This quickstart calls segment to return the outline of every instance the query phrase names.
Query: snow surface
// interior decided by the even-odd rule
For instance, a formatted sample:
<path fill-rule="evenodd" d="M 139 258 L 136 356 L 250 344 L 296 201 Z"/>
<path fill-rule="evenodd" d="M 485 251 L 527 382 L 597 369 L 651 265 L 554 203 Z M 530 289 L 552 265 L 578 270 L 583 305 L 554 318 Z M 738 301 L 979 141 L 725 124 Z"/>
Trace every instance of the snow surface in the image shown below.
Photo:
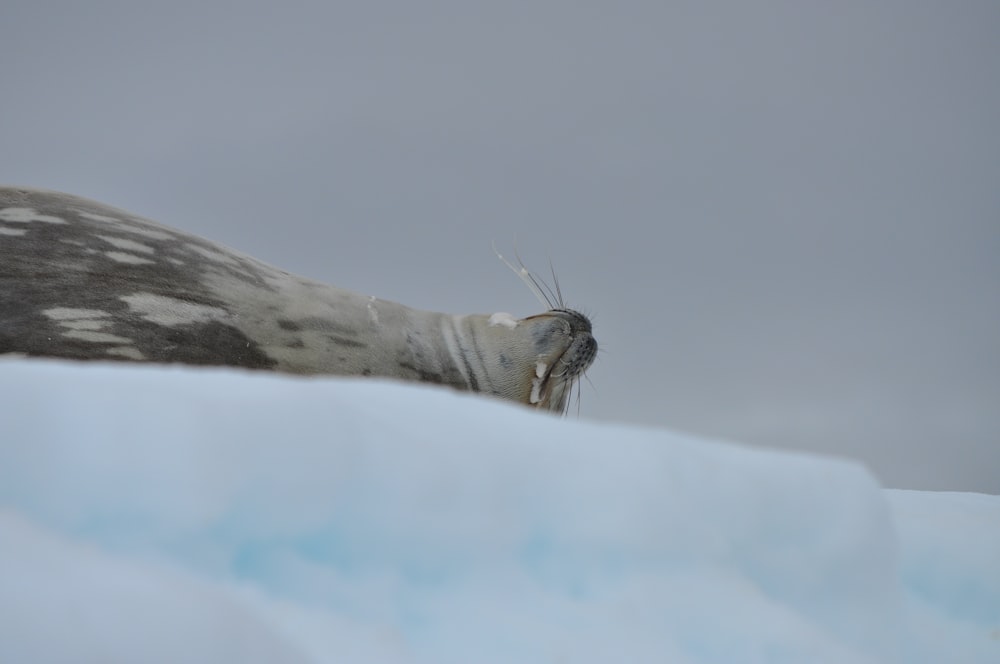
<path fill-rule="evenodd" d="M 4 662 L 797 662 L 1000 662 L 1000 496 L 882 490 L 861 465 L 836 459 L 755 449 L 655 430 L 562 419 L 503 402 L 431 388 L 372 380 L 297 378 L 223 370 L 21 360 L 0 360 L 0 660 Z"/>

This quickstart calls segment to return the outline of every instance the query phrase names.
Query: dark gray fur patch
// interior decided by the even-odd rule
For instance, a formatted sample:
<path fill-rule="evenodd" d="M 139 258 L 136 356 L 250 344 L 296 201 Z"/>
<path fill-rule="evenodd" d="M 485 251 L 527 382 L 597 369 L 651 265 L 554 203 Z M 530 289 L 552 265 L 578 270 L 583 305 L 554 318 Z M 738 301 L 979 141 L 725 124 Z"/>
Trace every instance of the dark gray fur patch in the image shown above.
<path fill-rule="evenodd" d="M 338 344 L 345 347 L 362 348 L 367 348 L 368 344 L 353 339 L 335 335 L 331 335 L 329 338 L 333 340 Z"/>
<path fill-rule="evenodd" d="M 444 384 L 447 382 L 441 374 L 427 371 L 424 369 L 410 362 L 399 362 L 400 366 L 404 369 L 412 373 L 419 381 L 437 384 Z"/>

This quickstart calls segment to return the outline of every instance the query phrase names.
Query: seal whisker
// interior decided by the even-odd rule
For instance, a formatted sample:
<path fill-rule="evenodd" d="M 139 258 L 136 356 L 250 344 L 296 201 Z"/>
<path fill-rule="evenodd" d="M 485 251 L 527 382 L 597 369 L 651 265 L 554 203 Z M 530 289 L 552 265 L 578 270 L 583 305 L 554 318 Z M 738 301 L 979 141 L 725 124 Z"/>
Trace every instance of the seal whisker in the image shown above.
<path fill-rule="evenodd" d="M 528 269 L 515 248 L 515 256 L 518 266 L 513 265 L 498 251 L 494 241 L 491 246 L 498 258 L 525 283 L 541 304 L 545 305 L 549 310 L 566 309 L 565 303 L 559 282 L 551 258 L 549 258 L 549 265 L 554 287 Z"/>
<path fill-rule="evenodd" d="M 529 277 L 537 290 L 543 293 L 546 302 L 550 310 L 558 308 L 562 308 L 562 301 L 561 294 L 557 295 L 547 283 L 528 269 L 519 255 L 515 245 L 515 255 L 523 273 Z"/>
<path fill-rule="evenodd" d="M 550 257 L 549 263 L 556 287 L 555 292 L 547 282 L 529 270 L 519 255 L 515 246 L 515 255 L 523 273 L 529 277 L 537 290 L 544 293 L 545 301 L 550 309 L 564 308 L 563 298 L 559 288 L 558 279 L 555 277 L 554 268 Z"/>
<path fill-rule="evenodd" d="M 505 258 L 499 251 L 493 242 L 493 249 L 497 257 L 513 272 L 525 283 L 541 304 L 549 309 L 553 308 L 552 302 L 539 287 L 537 282 L 533 276 L 518 258 L 521 268 L 516 267 Z"/>
<path fill-rule="evenodd" d="M 556 300 L 560 308 L 565 308 L 565 305 L 558 278 L 555 272 L 553 263 L 550 256 L 549 259 L 549 264 L 551 276 L 552 276 L 555 289 Z"/>

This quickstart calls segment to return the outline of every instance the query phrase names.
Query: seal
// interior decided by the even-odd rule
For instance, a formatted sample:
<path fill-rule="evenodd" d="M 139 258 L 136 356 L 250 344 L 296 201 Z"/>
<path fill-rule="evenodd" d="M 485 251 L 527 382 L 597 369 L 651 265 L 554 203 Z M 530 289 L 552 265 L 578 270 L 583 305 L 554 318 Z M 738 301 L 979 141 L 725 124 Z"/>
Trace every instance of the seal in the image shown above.
<path fill-rule="evenodd" d="M 301 374 L 375 376 L 438 384 L 503 398 L 545 410 L 565 412 L 574 385 L 595 358 L 597 347 L 588 317 L 560 305 L 520 320 L 505 313 L 457 315 L 418 310 L 288 273 L 244 254 L 122 210 L 69 194 L 21 187 L 0 187 L 0 353 L 77 359 L 229 366 Z"/>

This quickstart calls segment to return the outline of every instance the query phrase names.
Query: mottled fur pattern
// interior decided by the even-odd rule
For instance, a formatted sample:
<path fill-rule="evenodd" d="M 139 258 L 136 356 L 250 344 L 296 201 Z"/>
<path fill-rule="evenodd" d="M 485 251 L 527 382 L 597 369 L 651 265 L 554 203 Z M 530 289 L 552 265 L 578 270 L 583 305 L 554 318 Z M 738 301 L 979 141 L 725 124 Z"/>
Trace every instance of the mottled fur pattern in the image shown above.
<path fill-rule="evenodd" d="M 597 349 L 587 317 L 560 306 L 521 320 L 495 315 L 454 315 L 422 311 L 293 275 L 238 252 L 102 204 L 62 193 L 0 186 L 0 353 L 68 358 L 231 366 L 305 374 L 381 376 L 447 385 L 460 389 L 490 394 L 551 410 L 563 410 L 574 383 L 592 362 Z"/>

